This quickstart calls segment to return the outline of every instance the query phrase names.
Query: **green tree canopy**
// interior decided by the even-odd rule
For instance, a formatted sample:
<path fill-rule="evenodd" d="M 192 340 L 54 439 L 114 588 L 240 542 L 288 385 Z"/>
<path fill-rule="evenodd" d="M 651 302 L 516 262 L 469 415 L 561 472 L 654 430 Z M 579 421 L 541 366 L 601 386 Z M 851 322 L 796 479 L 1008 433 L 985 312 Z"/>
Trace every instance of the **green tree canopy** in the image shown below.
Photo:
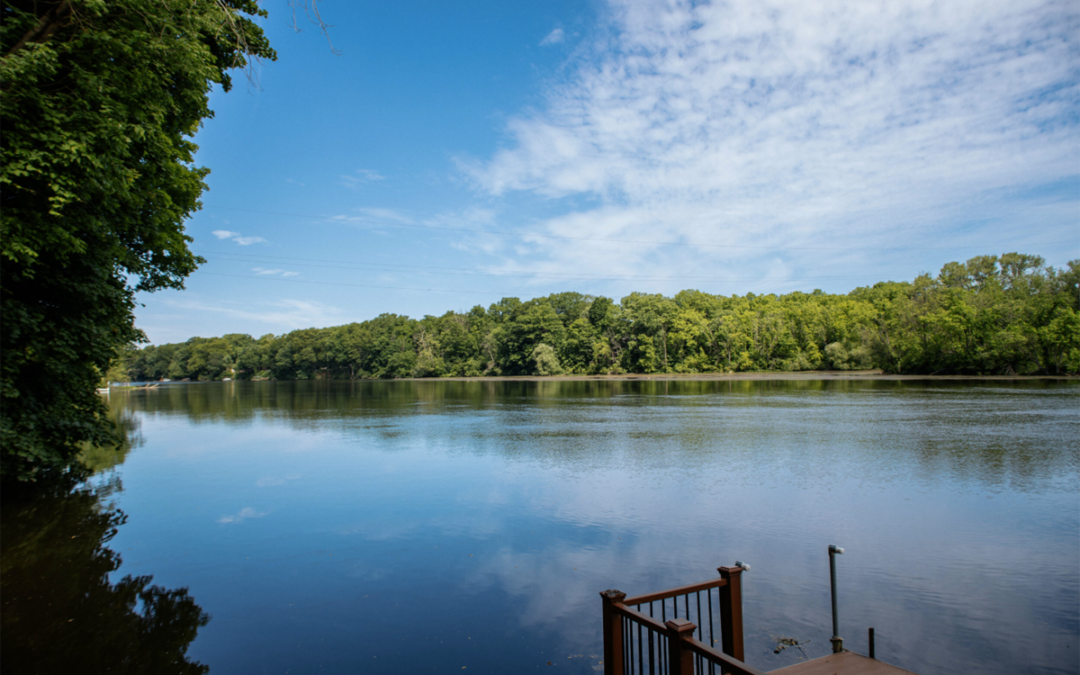
<path fill-rule="evenodd" d="M 633 293 L 620 301 L 566 292 L 524 301 L 506 297 L 486 310 L 482 307 L 415 320 L 389 313 L 361 323 L 322 329 L 304 329 L 280 336 L 265 336 L 256 343 L 246 335 L 191 339 L 180 345 L 162 345 L 123 353 L 123 364 L 114 370 L 138 379 L 369 378 L 457 376 L 752 371 L 858 370 L 876 368 L 895 373 L 1062 375 L 1080 372 L 1080 263 L 1072 260 L 1064 270 L 1045 266 L 1040 257 L 1013 253 L 946 264 L 936 278 L 922 274 L 912 282 L 883 282 L 842 295 L 795 292 L 784 295 L 719 296 L 691 289 L 673 296 Z"/>
<path fill-rule="evenodd" d="M 93 388 L 121 347 L 141 338 L 133 318 L 134 292 L 179 287 L 202 260 L 190 252 L 183 222 L 197 208 L 208 170 L 195 166 L 193 136 L 203 119 L 212 116 L 207 97 L 214 84 L 230 89 L 229 69 L 245 67 L 249 58 L 276 58 L 263 33 L 248 17 L 264 14 L 252 0 L 4 0 L 0 33 L 0 114 L 3 133 L 0 137 L 0 235 L 0 302 L 3 360 L 0 381 L 0 476 L 31 481 L 40 470 L 64 468 L 77 453 L 79 441 L 108 442 L 113 432 Z"/>

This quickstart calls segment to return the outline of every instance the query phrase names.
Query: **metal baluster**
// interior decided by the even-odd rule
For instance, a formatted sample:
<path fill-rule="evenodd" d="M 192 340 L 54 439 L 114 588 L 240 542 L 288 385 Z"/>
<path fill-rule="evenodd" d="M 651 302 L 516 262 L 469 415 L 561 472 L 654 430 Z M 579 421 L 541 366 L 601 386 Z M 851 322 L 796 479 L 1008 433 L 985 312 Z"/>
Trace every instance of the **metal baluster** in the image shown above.
<path fill-rule="evenodd" d="M 643 658 L 642 630 L 642 623 L 638 623 L 638 666 L 639 664 L 638 672 L 644 675 Z"/>
<path fill-rule="evenodd" d="M 711 594 L 711 588 L 707 590 L 707 601 L 709 612 L 710 641 L 709 646 L 714 648 L 715 644 L 714 633 L 713 618 Z"/>
<path fill-rule="evenodd" d="M 703 623 L 701 620 L 701 607 L 700 590 L 695 593 L 696 597 L 697 613 L 698 637 L 699 641 L 703 639 Z"/>
<path fill-rule="evenodd" d="M 696 598 L 697 612 L 697 620 L 696 620 L 698 631 L 698 640 L 703 642 L 703 632 L 704 626 L 701 620 L 701 605 L 700 590 L 695 593 Z M 704 672 L 704 659 L 699 654 L 698 661 L 697 672 L 702 673 Z"/>
<path fill-rule="evenodd" d="M 655 663 L 653 639 L 654 633 L 650 627 L 649 632 L 649 653 L 650 675 L 655 675 Z M 649 616 L 654 618 L 654 609 L 653 602 L 649 601 Z"/>
<path fill-rule="evenodd" d="M 663 666 L 663 675 L 671 675 L 671 666 L 667 664 L 667 635 L 661 635 L 657 640 L 657 646 L 660 647 L 660 662 Z"/>
<path fill-rule="evenodd" d="M 710 638 L 709 647 L 715 647 L 714 631 L 711 592 L 711 587 L 707 591 L 707 602 L 709 618 Z M 710 660 L 710 664 L 709 675 L 716 675 L 716 671 L 715 668 L 716 664 Z"/>
<path fill-rule="evenodd" d="M 640 643 L 641 639 L 641 626 L 637 621 L 633 621 L 632 625 L 637 623 L 638 627 L 638 641 L 639 663 L 639 667 L 637 672 L 643 674 L 643 670 L 640 666 L 641 651 L 641 647 Z M 634 606 L 635 610 L 640 611 L 640 602 Z M 631 662 L 630 666 L 630 670 L 633 671 L 633 665 Z M 629 639 L 633 640 L 632 633 Z"/>
<path fill-rule="evenodd" d="M 650 627 L 649 632 L 649 663 L 650 667 L 649 671 L 650 675 L 655 675 L 655 663 L 654 638 L 655 632 Z"/>

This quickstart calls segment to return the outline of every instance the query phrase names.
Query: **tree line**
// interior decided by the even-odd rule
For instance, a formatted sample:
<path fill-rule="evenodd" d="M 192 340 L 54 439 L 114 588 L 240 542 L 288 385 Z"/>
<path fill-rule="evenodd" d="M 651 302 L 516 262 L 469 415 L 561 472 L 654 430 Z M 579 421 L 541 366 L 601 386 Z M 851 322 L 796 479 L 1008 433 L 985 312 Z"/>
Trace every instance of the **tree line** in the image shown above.
<path fill-rule="evenodd" d="M 824 292 L 730 296 L 685 289 L 673 297 L 633 292 L 619 301 L 567 291 L 525 301 L 507 297 L 489 306 L 417 319 L 387 313 L 367 321 L 328 328 L 312 328 L 259 338 L 238 334 L 126 350 L 110 371 L 110 380 L 332 379 L 642 373 L 683 373 L 879 369 L 889 373 L 994 375 L 1073 374 L 1080 372 L 1080 261 L 1070 261 L 1064 270 L 1048 267 L 1040 256 L 1012 253 L 945 264 L 937 276 L 922 275 L 911 282 L 882 282 L 841 295 Z"/>

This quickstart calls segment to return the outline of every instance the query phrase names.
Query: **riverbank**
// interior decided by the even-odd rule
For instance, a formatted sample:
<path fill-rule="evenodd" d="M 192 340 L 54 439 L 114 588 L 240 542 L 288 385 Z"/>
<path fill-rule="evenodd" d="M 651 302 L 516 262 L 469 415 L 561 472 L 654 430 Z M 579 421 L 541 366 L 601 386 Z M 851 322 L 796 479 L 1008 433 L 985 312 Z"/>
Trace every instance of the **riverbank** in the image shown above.
<path fill-rule="evenodd" d="M 586 375 L 449 377 L 427 378 L 397 378 L 398 381 L 600 381 L 606 380 L 697 381 L 742 381 L 861 380 L 951 381 L 1026 381 L 1041 380 L 1064 381 L 1080 381 L 1080 376 L 1016 375 L 948 375 L 888 374 L 880 370 L 859 371 L 816 371 L 770 372 L 700 373 L 685 374 L 665 373 L 642 374 Z"/>
<path fill-rule="evenodd" d="M 525 382 L 582 381 L 820 381 L 964 381 L 968 382 L 1033 381 L 1080 381 L 1080 376 L 1074 375 L 1053 376 L 1049 375 L 935 375 L 915 374 L 888 374 L 880 370 L 858 371 L 820 371 L 701 373 L 680 374 L 676 373 L 663 373 L 643 374 L 637 373 L 590 375 L 561 375 L 481 376 L 467 377 L 463 376 L 408 378 L 359 378 L 354 381 L 377 382 L 381 381 L 434 382 Z M 210 380 L 182 381 L 112 384 L 111 389 L 141 389 L 158 387 L 162 385 L 207 384 Z M 254 380 L 234 380 L 239 382 L 246 381 L 267 381 L 296 382 L 309 380 L 258 378 Z M 315 381 L 349 381 L 348 379 L 316 378 Z"/>

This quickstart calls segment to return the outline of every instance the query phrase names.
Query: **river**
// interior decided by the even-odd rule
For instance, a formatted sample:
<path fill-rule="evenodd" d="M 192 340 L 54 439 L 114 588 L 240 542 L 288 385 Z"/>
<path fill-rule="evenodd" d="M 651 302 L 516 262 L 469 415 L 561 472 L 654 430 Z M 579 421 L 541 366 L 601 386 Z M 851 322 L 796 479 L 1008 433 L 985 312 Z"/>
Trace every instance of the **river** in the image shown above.
<path fill-rule="evenodd" d="M 877 658 L 920 673 L 1076 673 L 1080 671 L 1080 389 L 1076 381 L 470 381 L 193 383 L 111 393 L 109 402 L 135 439 L 123 461 L 98 473 L 86 488 L 26 507 L 4 506 L 4 662 L 37 629 L 41 649 L 95 643 L 121 653 L 131 641 L 133 615 L 168 637 L 169 650 L 216 673 L 327 673 L 601 671 L 600 590 L 615 588 L 634 594 L 714 578 L 718 566 L 745 560 L 752 568 L 743 575 L 746 661 L 766 671 L 830 652 L 831 627 L 827 546 L 838 544 L 840 631 L 848 648 L 866 653 L 868 627 L 875 627 Z M 138 596 L 125 611 L 95 610 L 98 595 L 103 605 Z M 48 595 L 56 617 L 34 606 L 30 590 Z M 76 550 L 80 533 L 98 540 Z M 800 643 L 777 652 L 783 637 Z"/>

